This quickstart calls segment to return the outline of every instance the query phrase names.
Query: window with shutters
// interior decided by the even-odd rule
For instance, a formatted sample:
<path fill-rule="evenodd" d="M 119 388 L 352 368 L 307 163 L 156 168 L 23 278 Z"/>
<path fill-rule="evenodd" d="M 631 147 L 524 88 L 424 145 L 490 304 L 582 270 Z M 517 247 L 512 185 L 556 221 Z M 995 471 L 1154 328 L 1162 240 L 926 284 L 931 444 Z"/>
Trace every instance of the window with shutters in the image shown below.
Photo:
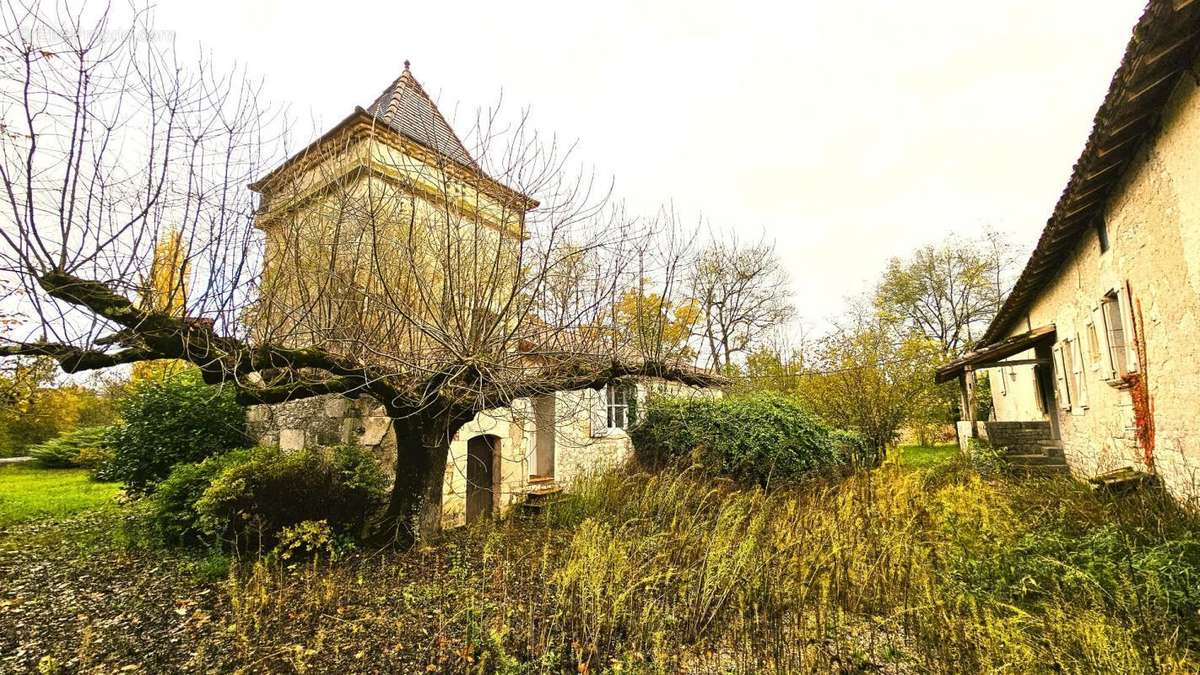
<path fill-rule="evenodd" d="M 1104 334 L 1107 350 L 1107 357 L 1102 363 L 1106 380 L 1113 384 L 1120 383 L 1125 376 L 1137 372 L 1137 356 L 1133 338 L 1132 316 L 1128 302 L 1122 290 L 1111 291 L 1103 297 L 1099 310 L 1093 314 L 1103 322 Z"/>

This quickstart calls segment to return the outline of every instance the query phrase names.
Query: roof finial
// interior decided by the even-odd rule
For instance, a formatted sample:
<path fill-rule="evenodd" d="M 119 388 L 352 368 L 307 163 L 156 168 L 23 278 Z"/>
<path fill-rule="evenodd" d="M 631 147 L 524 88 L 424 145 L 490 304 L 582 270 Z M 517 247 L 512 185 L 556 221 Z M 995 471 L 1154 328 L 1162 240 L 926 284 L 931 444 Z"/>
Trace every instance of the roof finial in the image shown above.
<path fill-rule="evenodd" d="M 410 69 L 410 62 L 407 58 L 404 62 L 404 70 L 407 71 Z"/>

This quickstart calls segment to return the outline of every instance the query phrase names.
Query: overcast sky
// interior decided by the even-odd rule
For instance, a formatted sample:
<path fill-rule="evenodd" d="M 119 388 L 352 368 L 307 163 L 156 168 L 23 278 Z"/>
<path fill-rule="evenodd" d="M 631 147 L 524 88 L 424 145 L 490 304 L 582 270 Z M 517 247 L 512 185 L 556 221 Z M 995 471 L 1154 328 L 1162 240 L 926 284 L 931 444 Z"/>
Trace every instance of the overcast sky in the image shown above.
<path fill-rule="evenodd" d="M 235 58 L 266 80 L 268 96 L 325 129 L 371 100 L 400 73 L 405 61 L 448 116 L 493 103 L 502 90 L 507 104 L 530 107 L 537 127 L 580 142 L 579 159 L 616 178 L 617 193 L 637 212 L 649 214 L 670 200 L 681 213 L 754 238 L 763 232 L 776 242 L 792 276 L 798 310 L 810 325 L 837 311 L 845 297 L 868 289 L 888 259 L 955 232 L 970 235 L 991 224 L 1031 247 L 1066 182 L 1145 0 L 999 0 L 811 2 L 452 2 L 225 0 L 166 0 L 157 5 L 157 28 L 172 31 L 183 45 L 201 43 L 221 59 Z"/>

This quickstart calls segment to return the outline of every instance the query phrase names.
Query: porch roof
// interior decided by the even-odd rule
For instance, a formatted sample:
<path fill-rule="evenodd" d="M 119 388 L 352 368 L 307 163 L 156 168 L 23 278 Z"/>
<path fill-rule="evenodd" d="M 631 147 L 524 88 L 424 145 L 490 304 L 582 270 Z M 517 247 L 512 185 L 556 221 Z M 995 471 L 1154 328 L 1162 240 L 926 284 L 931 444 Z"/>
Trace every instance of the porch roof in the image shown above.
<path fill-rule="evenodd" d="M 1040 342 L 1053 339 L 1056 329 L 1053 323 L 996 342 L 984 348 L 972 351 L 936 369 L 935 374 L 935 382 L 941 383 L 951 380 L 962 374 L 965 370 L 991 366 L 1008 357 L 1030 349 Z"/>

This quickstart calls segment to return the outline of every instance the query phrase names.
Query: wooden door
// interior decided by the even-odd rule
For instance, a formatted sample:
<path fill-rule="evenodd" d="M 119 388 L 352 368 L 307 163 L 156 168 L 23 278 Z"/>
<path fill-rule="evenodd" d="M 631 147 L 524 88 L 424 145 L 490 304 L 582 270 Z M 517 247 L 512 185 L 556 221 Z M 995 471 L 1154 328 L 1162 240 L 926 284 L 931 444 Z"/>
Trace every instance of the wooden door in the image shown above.
<path fill-rule="evenodd" d="M 466 520 L 468 524 L 492 517 L 494 510 L 497 472 L 496 463 L 498 458 L 499 438 L 491 435 L 475 436 L 468 440 L 467 467 Z"/>
<path fill-rule="evenodd" d="M 555 417 L 556 413 L 554 394 L 538 397 L 533 400 L 533 406 L 535 425 L 535 451 L 534 474 L 543 477 L 553 477 L 555 472 Z"/>

